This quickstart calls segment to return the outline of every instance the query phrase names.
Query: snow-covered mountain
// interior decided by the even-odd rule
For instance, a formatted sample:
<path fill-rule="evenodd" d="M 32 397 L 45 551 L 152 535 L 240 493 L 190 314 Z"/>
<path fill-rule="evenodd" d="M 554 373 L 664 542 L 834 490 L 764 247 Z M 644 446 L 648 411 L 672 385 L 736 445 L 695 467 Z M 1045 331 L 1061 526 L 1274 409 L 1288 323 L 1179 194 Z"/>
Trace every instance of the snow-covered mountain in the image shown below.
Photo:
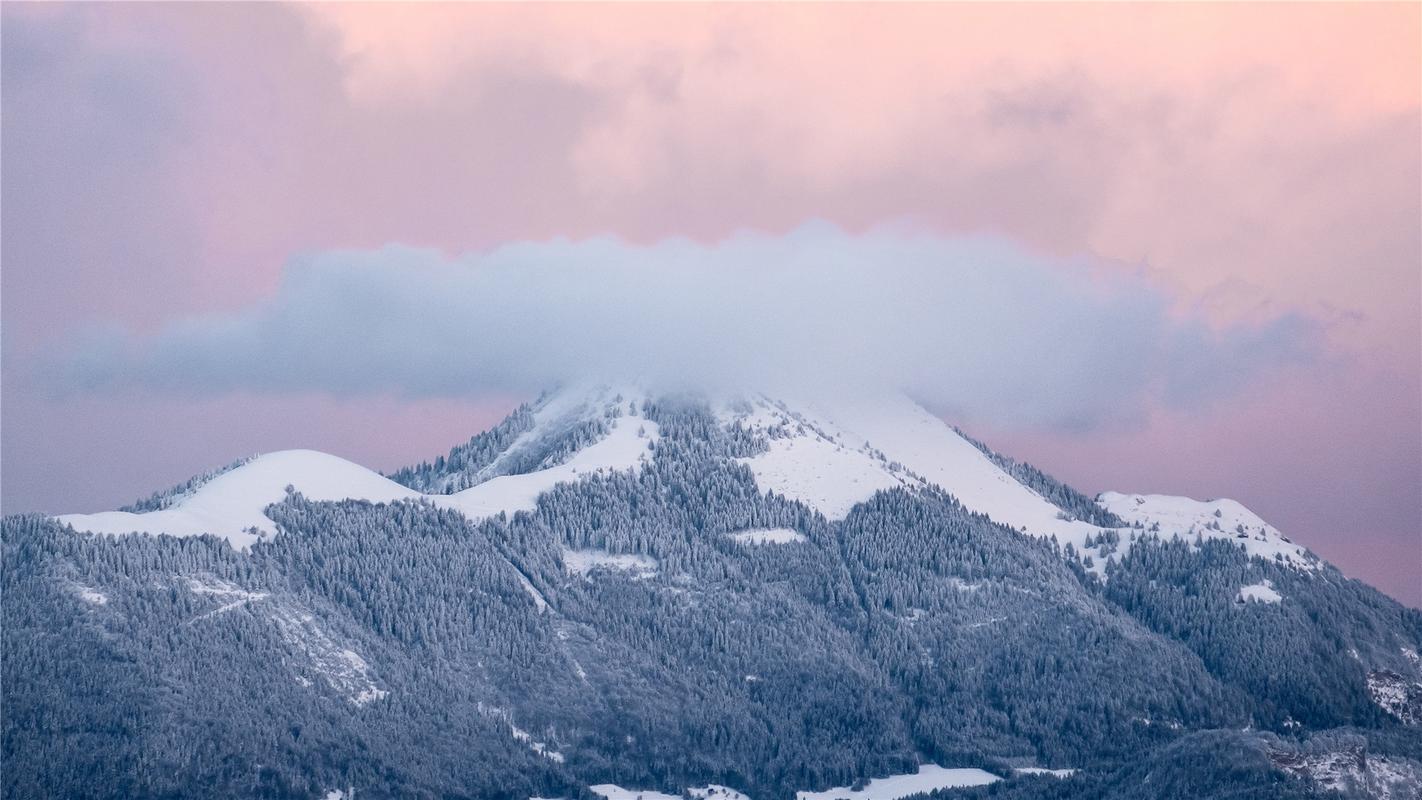
<path fill-rule="evenodd" d="M 1340 573 L 1236 502 L 1110 492 L 1093 498 L 986 447 L 899 394 L 824 397 L 663 395 L 635 387 L 580 385 L 549 393 L 441 457 L 384 475 L 329 454 L 296 450 L 250 457 L 114 512 L 5 518 L 6 795 L 75 795 L 102 784 L 130 794 L 324 797 L 335 790 L 381 796 L 893 797 L 938 789 L 962 797 L 1212 797 L 1413 796 L 1422 785 L 1422 617 Z"/>
<path fill-rule="evenodd" d="M 1181 497 L 1104 492 L 1095 502 L 1122 521 L 1119 526 L 1099 525 L 1077 518 L 1007 472 L 979 446 L 902 394 L 886 393 L 849 400 L 788 402 L 759 395 L 714 399 L 717 421 L 766 438 L 766 450 L 739 460 L 753 471 L 758 488 L 807 504 L 830 520 L 842 520 L 855 506 L 888 489 L 937 487 L 954 496 L 964 507 L 1021 532 L 1071 546 L 1080 556 L 1095 555 L 1098 569 L 1128 551 L 1129 543 L 1111 549 L 1097 542 L 1110 531 L 1130 536 L 1138 526 L 1162 536 L 1233 540 L 1249 554 L 1311 569 L 1319 560 L 1234 500 L 1198 501 Z M 359 500 L 378 504 L 417 499 L 460 512 L 473 521 L 497 514 L 533 510 L 539 495 L 556 485 L 600 472 L 633 469 L 647 461 L 659 433 L 657 423 L 638 417 L 636 408 L 649 400 L 644 390 L 598 385 L 547 393 L 528 413 L 529 423 L 478 470 L 469 488 L 453 491 L 457 476 L 449 472 L 423 484 L 446 491 L 425 494 L 336 456 L 305 449 L 256 455 L 165 501 L 160 509 L 60 515 L 59 520 L 82 532 L 119 534 L 137 532 L 185 536 L 214 533 L 241 549 L 274 531 L 263 509 L 284 499 L 288 487 L 315 501 Z M 597 437 L 526 472 L 501 472 L 531 452 L 542 454 L 568 432 L 596 422 Z"/>

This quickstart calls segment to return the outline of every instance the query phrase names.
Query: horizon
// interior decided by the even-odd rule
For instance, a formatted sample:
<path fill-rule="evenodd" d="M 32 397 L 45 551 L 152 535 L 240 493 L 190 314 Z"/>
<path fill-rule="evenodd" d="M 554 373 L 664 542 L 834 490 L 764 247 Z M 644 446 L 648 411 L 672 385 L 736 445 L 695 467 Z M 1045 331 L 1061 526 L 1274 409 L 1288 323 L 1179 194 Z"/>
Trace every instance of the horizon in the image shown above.
<path fill-rule="evenodd" d="M 1422 609 L 1422 110 L 1422 9 L 1415 5 L 1171 7 L 819 7 L 814 27 L 797 6 L 659 7 L 260 5 L 5 5 L 3 9 L 3 431 L 0 500 L 5 514 L 112 510 L 245 454 L 316 448 L 384 472 L 432 458 L 491 425 L 541 386 L 571 374 L 630 373 L 681 384 L 876 385 L 906 391 L 951 424 L 1081 490 L 1233 498 L 1346 573 Z M 972 44 L 948 54 L 931 33 L 949 28 Z"/>

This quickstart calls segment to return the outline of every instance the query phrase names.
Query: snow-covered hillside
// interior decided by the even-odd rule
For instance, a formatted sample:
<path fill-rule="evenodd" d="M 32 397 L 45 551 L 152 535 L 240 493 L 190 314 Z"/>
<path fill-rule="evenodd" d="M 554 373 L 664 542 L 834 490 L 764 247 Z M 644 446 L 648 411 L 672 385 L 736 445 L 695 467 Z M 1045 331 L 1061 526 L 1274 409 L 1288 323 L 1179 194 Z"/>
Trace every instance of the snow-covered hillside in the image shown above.
<path fill-rule="evenodd" d="M 784 403 L 763 399 L 752 401 L 749 409 L 728 407 L 722 417 L 772 436 L 769 452 L 745 460 L 760 486 L 806 502 L 831 519 L 843 518 L 852 507 L 882 489 L 933 484 L 950 492 L 967 508 L 991 516 L 995 521 L 1037 536 L 1057 536 L 1061 542 L 1080 542 L 1101 529 L 1087 523 L 1066 519 L 1062 511 L 1002 470 L 977 448 L 941 420 L 901 394 Z"/>
<path fill-rule="evenodd" d="M 1293 542 L 1237 501 L 1226 499 L 1198 501 L 1185 497 L 1162 495 L 1134 495 L 1107 491 L 1096 498 L 1100 504 L 1127 522 L 1141 525 L 1146 531 L 1192 538 L 1196 536 L 1206 539 L 1227 539 L 1235 542 L 1251 555 L 1271 560 L 1278 560 L 1299 568 L 1312 569 L 1319 565 L 1318 558 Z"/>
<path fill-rule="evenodd" d="M 785 402 L 763 396 L 723 398 L 716 402 L 718 420 L 764 436 L 767 449 L 743 460 L 761 488 L 805 503 L 834 521 L 880 490 L 940 486 L 968 508 L 1021 532 L 1072 546 L 1079 555 L 1094 555 L 1093 569 L 1101 575 L 1110 552 L 1125 554 L 1134 536 L 1151 535 L 1230 539 L 1253 555 L 1307 568 L 1318 561 L 1237 502 L 1109 492 L 1097 498 L 1100 505 L 1133 527 L 1116 533 L 1119 542 L 1107 548 L 1102 543 L 1106 529 L 1074 517 L 1005 470 L 981 448 L 904 395 L 892 393 Z M 117 534 L 138 531 L 186 536 L 212 532 L 242 548 L 275 531 L 262 510 L 284 498 L 288 485 L 313 500 L 362 500 L 377 503 L 422 499 L 474 519 L 535 508 L 538 496 L 558 484 L 603 471 L 634 469 L 648 459 L 659 434 L 657 424 L 636 414 L 648 394 L 635 388 L 582 385 L 546 395 L 523 419 L 524 423 L 485 463 L 464 473 L 433 477 L 427 487 L 435 492 L 473 481 L 473 486 L 450 494 L 423 494 L 339 457 L 308 450 L 283 451 L 252 458 L 167 501 L 160 511 L 65 515 L 59 519 L 82 531 Z"/>
<path fill-rule="evenodd" d="M 554 466 L 523 474 L 499 475 L 455 494 L 423 494 L 401 485 L 373 471 L 336 456 L 312 450 L 291 450 L 259 455 L 170 500 L 167 508 L 141 513 L 120 511 L 64 515 L 57 518 L 84 533 L 119 534 L 142 532 L 186 537 L 210 533 L 227 539 L 235 547 L 244 549 L 275 530 L 263 509 L 285 498 L 288 485 L 313 501 L 361 500 L 379 504 L 418 498 L 464 514 L 472 520 L 488 516 L 534 509 L 538 495 L 558 484 L 603 471 L 633 469 L 647 457 L 659 434 L 655 423 L 626 414 L 610 420 L 607 434 Z M 565 400 L 553 406 L 558 410 L 577 404 Z M 531 432 L 514 444 L 520 446 L 537 435 Z M 551 425 L 559 416 L 549 413 L 542 418 Z"/>
<path fill-rule="evenodd" d="M 718 415 L 726 422 L 765 434 L 770 440 L 768 451 L 742 460 L 751 469 L 760 488 L 807 503 L 831 519 L 840 519 L 876 492 L 900 486 L 938 486 L 951 494 L 969 509 L 1029 535 L 1055 539 L 1063 547 L 1069 544 L 1081 555 L 1095 555 L 1094 570 L 1103 575 L 1108 551 L 1100 540 L 1112 530 L 1078 520 L 1011 475 L 956 430 L 901 394 L 884 394 L 789 403 L 762 397 L 724 402 Z M 1128 495 L 1110 491 L 1097 499 L 1101 506 L 1139 530 L 1115 530 L 1121 541 L 1108 549 L 1124 556 L 1134 535 L 1150 535 L 1230 539 L 1252 555 L 1312 569 L 1319 561 L 1237 502 L 1225 499 L 1202 502 L 1179 497 Z"/>
<path fill-rule="evenodd" d="M 288 450 L 261 455 L 208 481 L 184 497 L 176 498 L 169 508 L 145 513 L 117 511 L 59 516 L 59 520 L 83 532 L 121 534 L 135 532 L 163 533 L 182 537 L 210 533 L 227 538 L 235 547 L 246 547 L 274 530 L 262 509 L 284 499 L 289 484 L 309 498 L 318 501 L 354 499 L 384 502 L 420 497 L 418 493 L 393 482 L 372 471 L 337 456 L 310 450 Z"/>

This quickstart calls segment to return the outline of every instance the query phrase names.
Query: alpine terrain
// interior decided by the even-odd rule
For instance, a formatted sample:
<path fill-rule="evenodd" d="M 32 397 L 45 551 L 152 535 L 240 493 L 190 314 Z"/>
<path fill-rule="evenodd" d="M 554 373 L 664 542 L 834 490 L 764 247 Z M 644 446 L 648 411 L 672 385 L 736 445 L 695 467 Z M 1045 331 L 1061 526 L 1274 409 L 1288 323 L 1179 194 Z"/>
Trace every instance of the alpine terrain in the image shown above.
<path fill-rule="evenodd" d="M 1422 785 L 1422 615 L 1341 573 L 1236 502 L 1110 492 L 1091 498 L 958 432 L 902 395 L 818 398 L 660 394 L 627 387 L 579 385 L 548 393 L 443 456 L 385 475 L 318 451 L 284 451 L 247 458 L 113 512 L 3 519 L 3 784 L 5 797 L 517 798 L 886 800 L 939 791 L 944 798 L 1420 798 Z"/>

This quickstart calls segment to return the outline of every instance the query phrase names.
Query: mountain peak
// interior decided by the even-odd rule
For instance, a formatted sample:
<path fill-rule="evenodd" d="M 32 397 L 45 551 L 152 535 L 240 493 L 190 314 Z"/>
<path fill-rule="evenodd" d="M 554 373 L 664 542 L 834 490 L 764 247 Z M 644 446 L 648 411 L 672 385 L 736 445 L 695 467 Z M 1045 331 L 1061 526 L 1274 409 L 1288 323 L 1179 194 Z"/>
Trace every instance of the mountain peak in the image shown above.
<path fill-rule="evenodd" d="M 634 469 L 651 458 L 660 427 L 645 412 L 659 403 L 683 401 L 708 406 L 717 424 L 755 441 L 754 452 L 735 459 L 752 471 L 758 488 L 805 504 L 830 520 L 840 520 L 879 491 L 943 489 L 966 508 L 1019 532 L 1068 546 L 1102 576 L 1109 560 L 1123 556 L 1138 535 L 1228 540 L 1254 555 L 1303 568 L 1316 568 L 1318 560 L 1237 502 L 1106 492 L 1094 502 L 1040 472 L 1001 456 L 953 428 L 901 393 L 883 392 L 804 399 L 751 393 L 662 397 L 635 383 L 581 382 L 557 388 L 516 409 L 505 420 L 437 459 L 384 476 L 339 457 L 307 449 L 263 454 L 191 482 L 138 510 L 64 515 L 58 519 L 80 531 L 117 534 L 135 532 L 189 536 L 212 532 L 241 549 L 276 531 L 264 509 L 284 499 L 288 487 L 316 501 L 360 500 L 378 504 L 419 499 L 477 520 L 497 514 L 533 510 L 540 494 L 557 485 L 601 472 Z"/>

